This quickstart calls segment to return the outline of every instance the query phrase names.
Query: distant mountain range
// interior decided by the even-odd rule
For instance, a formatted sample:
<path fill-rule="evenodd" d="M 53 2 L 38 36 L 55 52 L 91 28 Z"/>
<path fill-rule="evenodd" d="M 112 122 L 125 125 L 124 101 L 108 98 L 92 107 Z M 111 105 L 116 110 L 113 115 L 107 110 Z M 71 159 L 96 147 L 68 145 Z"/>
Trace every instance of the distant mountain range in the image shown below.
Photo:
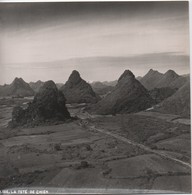
<path fill-rule="evenodd" d="M 101 96 L 103 96 L 107 94 L 113 90 L 114 88 L 114 86 L 106 85 L 105 83 L 107 82 L 98 82 L 100 81 L 91 83 L 91 85 L 95 93 Z"/>
<path fill-rule="evenodd" d="M 30 87 L 35 91 L 33 92 L 38 92 L 41 87 L 43 86 L 44 82 L 39 80 L 36 82 L 31 82 L 29 83 Z"/>
<path fill-rule="evenodd" d="M 139 77 L 135 78 L 134 74 L 129 70 L 124 71 L 118 80 L 107 82 L 109 81 L 101 82 L 94 82 L 90 84 L 82 79 L 78 71 L 74 70 L 69 77 L 68 81 L 64 84 L 60 83 L 56 84 L 58 89 L 63 93 L 67 103 L 84 103 L 93 104 L 87 108 L 90 112 L 98 114 L 108 114 L 127 113 L 136 112 L 147 109 L 156 104 L 160 104 L 157 108 L 160 112 L 171 113 L 189 117 L 190 109 L 190 78 L 189 74 L 185 75 L 179 75 L 172 70 L 169 70 L 164 74 L 154 70 L 150 69 L 144 77 Z M 33 96 L 39 92 L 45 82 L 41 81 L 27 83 L 21 78 L 15 78 L 13 82 L 9 85 L 0 86 L 0 96 L 4 97 L 8 96 L 17 97 Z"/>

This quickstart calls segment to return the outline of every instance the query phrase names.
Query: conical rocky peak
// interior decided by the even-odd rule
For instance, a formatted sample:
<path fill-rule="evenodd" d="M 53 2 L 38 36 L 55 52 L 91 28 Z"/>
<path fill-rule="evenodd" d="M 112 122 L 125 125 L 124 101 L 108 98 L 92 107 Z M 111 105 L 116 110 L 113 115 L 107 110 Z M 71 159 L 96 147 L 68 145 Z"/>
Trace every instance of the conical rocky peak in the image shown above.
<path fill-rule="evenodd" d="M 13 81 L 12 84 L 16 84 L 25 83 L 25 81 L 21 78 L 16 77 Z"/>
<path fill-rule="evenodd" d="M 150 69 L 148 73 L 151 73 L 158 72 L 152 69 Z"/>
<path fill-rule="evenodd" d="M 73 83 L 76 84 L 81 81 L 81 78 L 79 72 L 75 70 L 74 69 L 69 77 L 68 81 Z"/>
<path fill-rule="evenodd" d="M 135 78 L 134 74 L 129 70 L 125 70 L 123 74 L 122 74 L 118 80 L 118 82 L 122 81 L 122 80 Z"/>
<path fill-rule="evenodd" d="M 147 109 L 148 108 L 152 106 L 153 101 L 148 92 L 140 82 L 136 79 L 134 75 L 130 70 L 126 70 L 120 77 L 118 81 L 118 83 L 112 91 L 100 101 L 95 105 L 94 105 L 90 108 L 90 112 L 92 112 L 98 114 L 108 114 L 127 113 L 136 112 Z"/>
<path fill-rule="evenodd" d="M 150 69 L 146 75 L 154 75 L 156 74 L 159 75 L 157 74 L 162 75 L 162 73 L 161 73 L 156 70 Z"/>
<path fill-rule="evenodd" d="M 150 69 L 149 72 L 154 72 L 154 70 L 152 69 Z"/>
<path fill-rule="evenodd" d="M 34 101 L 37 101 L 41 99 L 43 100 L 43 98 L 48 99 L 53 98 L 51 97 L 55 97 L 56 98 L 58 91 L 55 83 L 51 80 L 50 80 L 46 82 L 45 82 L 41 88 L 40 87 L 39 91 L 34 98 Z"/>
<path fill-rule="evenodd" d="M 156 70 L 150 69 L 144 77 L 142 77 L 142 79 L 140 81 L 143 86 L 149 90 L 153 89 L 154 88 L 155 88 L 158 83 L 161 78 L 162 80 L 163 74 L 159 72 Z"/>
<path fill-rule="evenodd" d="M 1 88 L 0 92 L 0 96 L 19 96 L 23 97 L 28 96 L 33 96 L 34 94 L 34 92 L 28 83 L 27 83 L 21 78 L 16 77 L 10 85 L 5 85 Z"/>
<path fill-rule="evenodd" d="M 75 70 L 73 70 L 73 71 L 69 77 L 68 81 L 59 89 L 64 93 L 65 98 L 66 96 L 67 103 L 96 103 L 100 98 L 96 95 L 91 86 L 91 85 L 81 78 L 79 72 Z"/>

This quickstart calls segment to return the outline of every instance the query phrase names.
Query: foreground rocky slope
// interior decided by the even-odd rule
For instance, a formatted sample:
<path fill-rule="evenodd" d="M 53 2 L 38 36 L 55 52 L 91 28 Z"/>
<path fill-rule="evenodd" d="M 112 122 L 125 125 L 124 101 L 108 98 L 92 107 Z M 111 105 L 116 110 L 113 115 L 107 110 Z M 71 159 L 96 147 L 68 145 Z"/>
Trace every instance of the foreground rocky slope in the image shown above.
<path fill-rule="evenodd" d="M 52 81 L 47 81 L 40 89 L 38 93 L 36 94 L 32 103 L 29 103 L 28 107 L 25 109 L 20 108 L 22 107 L 16 107 L 13 109 L 12 118 L 10 125 L 14 127 L 17 126 L 21 126 L 26 124 L 30 126 L 31 125 L 37 125 L 46 122 L 64 121 L 68 119 L 70 119 L 70 115 L 65 105 L 65 98 L 62 92 L 58 90 L 54 82 Z"/>
<path fill-rule="evenodd" d="M 180 115 L 185 117 L 189 117 L 190 115 L 190 82 L 188 82 L 183 86 L 174 94 L 165 100 L 161 103 L 159 108 L 157 108 L 157 110 L 165 113 L 170 113 Z"/>
<path fill-rule="evenodd" d="M 163 87 L 161 88 L 155 88 L 149 91 L 150 96 L 154 99 L 155 103 L 159 103 L 161 102 L 175 93 L 177 91 L 176 87 L 175 89 L 168 87 Z"/>
<path fill-rule="evenodd" d="M 153 101 L 148 92 L 142 85 L 135 77 L 131 71 L 127 70 L 120 76 L 120 77 L 117 84 L 112 92 L 95 105 L 90 108 L 90 112 L 92 112 L 98 114 L 107 114 L 126 113 L 137 112 L 149 108 L 153 103 Z"/>
<path fill-rule="evenodd" d="M 89 84 L 84 80 L 80 77 L 80 75 L 78 71 L 74 70 L 70 76 L 68 80 L 60 89 L 64 94 L 65 98 L 66 96 L 67 103 L 95 103 L 97 102 L 99 98 L 95 93 L 92 88 L 90 84 Z"/>

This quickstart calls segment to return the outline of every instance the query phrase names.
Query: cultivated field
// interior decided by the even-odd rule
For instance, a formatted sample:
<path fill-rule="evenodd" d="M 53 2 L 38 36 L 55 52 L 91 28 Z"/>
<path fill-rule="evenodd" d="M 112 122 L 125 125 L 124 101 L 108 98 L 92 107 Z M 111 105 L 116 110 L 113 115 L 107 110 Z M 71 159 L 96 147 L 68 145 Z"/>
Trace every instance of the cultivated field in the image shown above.
<path fill-rule="evenodd" d="M 80 119 L 68 123 L 49 126 L 40 126 L 32 128 L 22 128 L 12 129 L 6 128 L 7 124 L 11 117 L 11 112 L 14 105 L 19 104 L 25 106 L 29 100 L 23 99 L 2 99 L 0 105 L 1 114 L 0 119 L 0 189 L 14 187 L 38 186 L 75 188 L 136 189 L 155 190 L 177 192 L 191 192 L 190 152 L 190 128 L 189 121 L 184 123 L 183 120 L 175 120 L 178 116 L 165 115 L 156 113 L 152 114 L 143 112 L 135 114 L 127 114 L 112 116 L 92 116 L 82 110 L 85 105 L 68 106 L 69 110 L 73 115 L 77 115 Z"/>

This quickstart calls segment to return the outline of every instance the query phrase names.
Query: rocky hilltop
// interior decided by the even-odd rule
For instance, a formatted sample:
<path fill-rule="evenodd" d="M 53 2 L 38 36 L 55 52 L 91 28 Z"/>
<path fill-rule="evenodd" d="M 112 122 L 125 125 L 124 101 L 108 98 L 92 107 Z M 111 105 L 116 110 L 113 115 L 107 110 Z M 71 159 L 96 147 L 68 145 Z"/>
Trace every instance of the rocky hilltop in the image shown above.
<path fill-rule="evenodd" d="M 148 92 L 139 81 L 138 81 L 130 70 L 125 70 L 125 71 L 120 77 L 117 84 L 111 93 L 109 94 L 100 101 L 95 105 L 90 108 L 90 112 L 92 112 L 98 114 L 107 114 L 126 113 L 137 112 L 149 108 L 153 103 L 153 101 Z"/>
<path fill-rule="evenodd" d="M 64 94 L 65 98 L 66 96 L 67 103 L 95 103 L 97 102 L 99 98 L 95 93 L 92 88 L 90 84 L 89 84 L 84 80 L 80 77 L 80 75 L 78 71 L 74 70 L 69 77 L 68 81 L 60 88 Z"/>
<path fill-rule="evenodd" d="M 33 90 L 29 85 L 29 84 L 25 82 L 22 78 L 18 78 L 16 77 L 13 82 L 9 85 L 4 85 L 0 87 L 0 96 L 18 96 L 23 97 L 28 96 L 32 96 L 34 95 L 34 91 Z"/>
<path fill-rule="evenodd" d="M 70 119 L 70 115 L 65 105 L 66 100 L 62 92 L 58 90 L 54 82 L 52 81 L 48 81 L 44 83 L 44 84 L 40 89 L 35 96 L 33 101 L 30 103 L 26 109 L 22 109 L 21 107 L 16 107 L 13 109 L 11 125 L 12 127 L 27 125 L 31 126 L 38 125 L 44 123 L 50 122 L 65 121 L 68 119 Z"/>

